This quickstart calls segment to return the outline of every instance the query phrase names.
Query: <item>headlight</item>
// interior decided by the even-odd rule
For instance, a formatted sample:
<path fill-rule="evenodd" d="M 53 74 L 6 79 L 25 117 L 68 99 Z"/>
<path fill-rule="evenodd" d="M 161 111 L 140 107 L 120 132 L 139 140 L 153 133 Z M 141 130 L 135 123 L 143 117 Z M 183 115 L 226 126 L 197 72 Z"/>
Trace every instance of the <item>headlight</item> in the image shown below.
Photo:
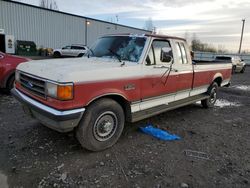
<path fill-rule="evenodd" d="M 16 70 L 15 75 L 15 80 L 18 82 L 20 82 L 20 71 Z"/>
<path fill-rule="evenodd" d="M 66 84 L 58 84 L 50 82 L 47 82 L 46 85 L 47 91 L 47 95 L 54 98 L 61 100 L 69 100 L 73 99 L 73 85 L 72 83 Z"/>

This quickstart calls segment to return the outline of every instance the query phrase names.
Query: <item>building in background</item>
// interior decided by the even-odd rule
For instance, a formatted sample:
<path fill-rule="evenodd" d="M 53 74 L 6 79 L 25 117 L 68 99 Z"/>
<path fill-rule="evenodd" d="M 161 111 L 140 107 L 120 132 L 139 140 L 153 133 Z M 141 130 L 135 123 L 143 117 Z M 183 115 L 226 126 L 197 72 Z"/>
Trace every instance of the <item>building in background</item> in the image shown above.
<path fill-rule="evenodd" d="M 127 26 L 103 21 L 81 16 L 43 8 L 18 2 L 0 0 L 0 50 L 10 52 L 6 46 L 11 46 L 8 42 L 10 37 L 13 40 L 34 41 L 39 49 L 40 47 L 51 48 L 60 48 L 66 45 L 75 44 L 81 44 L 89 46 L 100 36 L 107 34 L 124 33 L 130 33 L 137 34 L 150 33 L 150 31 Z"/>

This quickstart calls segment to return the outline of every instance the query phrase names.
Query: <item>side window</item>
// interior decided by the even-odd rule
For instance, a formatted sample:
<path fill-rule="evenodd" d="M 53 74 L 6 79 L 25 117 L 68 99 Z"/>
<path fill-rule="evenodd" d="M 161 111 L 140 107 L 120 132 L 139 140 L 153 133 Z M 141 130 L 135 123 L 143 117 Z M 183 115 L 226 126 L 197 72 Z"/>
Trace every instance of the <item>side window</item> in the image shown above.
<path fill-rule="evenodd" d="M 161 59 L 162 59 L 163 48 L 169 48 L 171 49 L 170 45 L 168 41 L 164 41 L 157 40 L 153 41 L 152 45 L 153 47 L 155 58 L 155 64 L 160 64 L 162 63 Z M 169 52 L 172 57 L 172 51 Z"/>
<path fill-rule="evenodd" d="M 66 46 L 61 49 L 71 49 L 71 46 Z"/>
<path fill-rule="evenodd" d="M 163 56 L 163 52 L 164 48 L 169 50 L 168 52 L 171 57 L 173 57 L 172 50 L 169 42 L 164 40 L 154 40 L 151 46 L 146 59 L 146 65 L 151 65 L 160 64 L 164 63 L 161 61 Z"/>
<path fill-rule="evenodd" d="M 179 43 L 176 42 L 175 45 L 176 43 L 177 53 L 177 61 L 181 63 L 183 63 L 182 55 L 181 50 Z"/>
<path fill-rule="evenodd" d="M 76 50 L 80 48 L 77 46 L 71 46 L 71 50 L 72 49 Z"/>
<path fill-rule="evenodd" d="M 188 62 L 187 53 L 185 48 L 184 43 L 180 42 L 181 43 L 177 42 L 174 44 L 176 44 L 177 54 L 178 62 L 182 64 L 188 64 Z"/>
<path fill-rule="evenodd" d="M 183 61 L 183 64 L 187 64 L 188 63 L 186 50 L 184 44 L 183 43 L 179 43 L 181 48 L 182 57 Z"/>

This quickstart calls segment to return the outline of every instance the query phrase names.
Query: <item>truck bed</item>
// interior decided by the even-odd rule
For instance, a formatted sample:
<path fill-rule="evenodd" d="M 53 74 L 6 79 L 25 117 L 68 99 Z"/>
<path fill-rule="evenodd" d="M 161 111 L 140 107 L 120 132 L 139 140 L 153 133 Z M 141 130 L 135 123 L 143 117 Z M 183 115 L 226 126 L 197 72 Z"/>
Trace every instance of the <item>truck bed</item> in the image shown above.
<path fill-rule="evenodd" d="M 193 63 L 198 65 L 202 65 L 206 64 L 204 65 L 211 64 L 222 64 L 229 63 L 230 65 L 231 61 L 221 60 L 214 60 L 210 61 L 202 60 L 193 60 Z"/>

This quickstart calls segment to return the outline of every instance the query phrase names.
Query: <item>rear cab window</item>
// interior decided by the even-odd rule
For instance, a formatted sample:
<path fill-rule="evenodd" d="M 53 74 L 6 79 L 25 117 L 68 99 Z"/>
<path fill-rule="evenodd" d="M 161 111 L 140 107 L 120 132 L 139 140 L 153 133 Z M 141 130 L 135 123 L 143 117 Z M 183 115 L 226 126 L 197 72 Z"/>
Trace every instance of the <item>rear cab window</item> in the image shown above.
<path fill-rule="evenodd" d="M 187 52 L 188 53 L 183 42 L 176 41 L 175 44 L 177 56 L 177 62 L 180 64 L 187 64 L 189 63 L 188 58 Z"/>

